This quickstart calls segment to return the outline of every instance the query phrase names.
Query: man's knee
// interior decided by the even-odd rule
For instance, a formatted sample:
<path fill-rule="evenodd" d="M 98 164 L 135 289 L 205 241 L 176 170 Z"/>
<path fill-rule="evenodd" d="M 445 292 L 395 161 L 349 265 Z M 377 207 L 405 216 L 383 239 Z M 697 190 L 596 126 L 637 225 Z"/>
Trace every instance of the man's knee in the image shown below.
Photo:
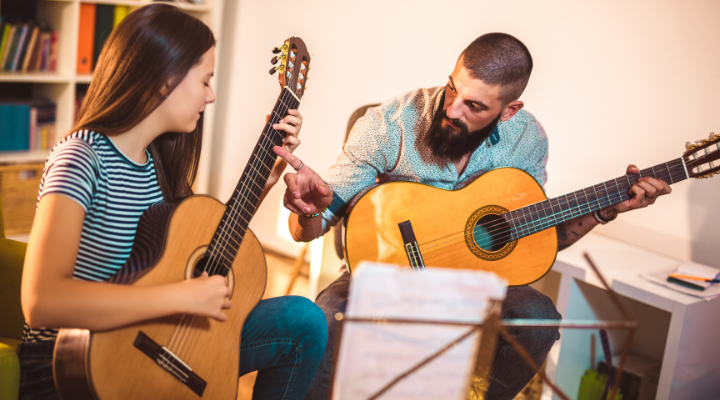
<path fill-rule="evenodd" d="M 508 292 L 505 300 L 502 305 L 502 317 L 505 319 L 547 319 L 558 320 L 562 319 L 562 315 L 558 312 L 554 304 L 550 298 L 544 294 L 529 286 L 508 287 Z M 535 329 L 529 330 L 521 328 L 521 331 L 525 331 L 531 337 L 533 342 L 542 347 L 552 346 L 553 343 L 560 338 L 559 329 L 555 328 L 549 329 Z M 517 338 L 524 336 L 518 331 L 511 329 Z"/>
<path fill-rule="evenodd" d="M 502 316 L 506 319 L 561 319 L 562 317 L 549 297 L 533 288 L 529 286 L 509 287 L 505 300 L 502 305 Z"/>

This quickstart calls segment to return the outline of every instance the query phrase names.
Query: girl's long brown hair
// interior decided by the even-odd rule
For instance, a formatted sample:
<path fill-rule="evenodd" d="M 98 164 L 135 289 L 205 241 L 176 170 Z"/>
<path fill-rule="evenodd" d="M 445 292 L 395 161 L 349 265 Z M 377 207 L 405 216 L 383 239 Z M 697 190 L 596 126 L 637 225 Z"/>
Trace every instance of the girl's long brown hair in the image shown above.
<path fill-rule="evenodd" d="M 214 35 L 203 22 L 171 5 L 152 4 L 132 12 L 112 31 L 101 52 L 92 80 L 72 131 L 87 129 L 109 135 L 125 132 L 137 125 L 162 103 L 165 98 L 161 93 L 163 86 L 168 84 L 171 92 L 182 80 L 190 69 L 199 62 L 202 56 L 215 45 Z M 178 133 L 168 132 L 156 138 L 148 147 L 155 163 L 158 181 L 166 201 L 172 202 L 192 194 L 191 188 L 196 176 L 202 144 L 203 116 L 192 133 Z"/>

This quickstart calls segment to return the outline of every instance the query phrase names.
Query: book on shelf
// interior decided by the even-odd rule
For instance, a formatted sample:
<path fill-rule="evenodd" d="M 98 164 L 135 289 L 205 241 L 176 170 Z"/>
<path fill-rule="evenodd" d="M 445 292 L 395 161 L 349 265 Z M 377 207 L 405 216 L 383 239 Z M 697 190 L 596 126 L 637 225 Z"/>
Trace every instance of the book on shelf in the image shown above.
<path fill-rule="evenodd" d="M 0 151 L 21 151 L 44 150 L 49 149 L 54 143 L 55 135 L 56 105 L 51 101 L 43 99 L 39 100 L 29 100 L 7 101 L 0 102 Z"/>
<path fill-rule="evenodd" d="M 77 55 L 77 72 L 80 73 L 90 74 L 93 69 L 92 61 L 93 59 L 93 53 L 95 29 L 96 8 L 96 4 L 81 3 L 80 8 L 79 34 L 78 38 Z"/>
<path fill-rule="evenodd" d="M 34 23 L 17 24 L 6 21 L 0 21 L 0 71 L 9 72 L 56 72 L 56 63 L 50 62 L 57 58 L 57 46 L 52 46 L 53 37 L 57 43 L 57 31 L 52 31 Z M 43 59 L 49 61 L 43 63 L 39 61 Z M 49 37 L 49 42 L 45 42 Z"/>
<path fill-rule="evenodd" d="M 120 5 L 98 4 L 93 4 L 81 3 L 80 20 L 80 28 L 78 40 L 77 73 L 90 74 L 94 69 L 105 42 L 114 28 L 125 18 L 130 11 L 130 6 Z"/>

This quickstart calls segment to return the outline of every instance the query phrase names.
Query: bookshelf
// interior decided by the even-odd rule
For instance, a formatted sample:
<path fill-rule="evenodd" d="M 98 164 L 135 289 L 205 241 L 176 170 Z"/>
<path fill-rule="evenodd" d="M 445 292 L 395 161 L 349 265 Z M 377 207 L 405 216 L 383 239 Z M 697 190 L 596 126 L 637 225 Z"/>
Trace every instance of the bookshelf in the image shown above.
<path fill-rule="evenodd" d="M 33 97 L 46 97 L 57 104 L 56 122 L 56 140 L 68 133 L 73 124 L 77 86 L 90 83 L 92 75 L 76 73 L 77 52 L 81 3 L 116 5 L 128 6 L 132 9 L 155 3 L 147 0 L 38 0 L 38 21 L 58 32 L 57 68 L 55 73 L 36 73 L 0 72 L 0 83 L 14 83 L 31 85 Z M 213 31 L 218 42 L 216 46 L 216 55 L 220 52 L 220 37 L 224 0 L 202 0 L 202 4 L 171 2 L 167 3 L 178 7 L 206 23 Z M 212 143 L 214 119 L 214 107 L 210 105 L 206 107 L 203 146 L 206 155 L 201 158 L 196 187 L 197 192 L 207 192 L 209 169 L 209 152 Z M 45 162 L 47 151 L 26 151 L 24 152 L 0 152 L 0 164 L 7 164 L 37 162 Z M 0 15 L 4 3 L 18 0 L 0 0 Z"/>

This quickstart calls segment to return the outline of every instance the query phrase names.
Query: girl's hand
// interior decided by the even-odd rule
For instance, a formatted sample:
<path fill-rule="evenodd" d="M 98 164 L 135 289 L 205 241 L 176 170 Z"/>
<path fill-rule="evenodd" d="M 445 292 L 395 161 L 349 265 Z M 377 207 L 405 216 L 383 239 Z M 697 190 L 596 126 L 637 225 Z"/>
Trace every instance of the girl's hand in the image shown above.
<path fill-rule="evenodd" d="M 287 135 L 283 142 L 283 149 L 284 149 L 291 153 L 299 146 L 301 142 L 298 137 L 302 125 L 303 119 L 298 110 L 292 109 L 288 111 L 288 115 L 272 126 L 276 130 L 286 131 Z M 278 158 L 275 163 L 272 171 L 268 179 L 268 187 L 271 187 L 278 182 L 287 165 L 287 164 L 282 158 Z M 266 117 L 266 123 L 269 118 L 269 114 Z"/>
<path fill-rule="evenodd" d="M 228 297 L 231 295 L 231 290 L 228 288 L 225 277 L 218 275 L 208 276 L 208 272 L 204 272 L 200 277 L 180 282 L 183 287 L 181 298 L 188 302 L 187 307 L 187 314 L 209 317 L 222 322 L 226 321 L 228 317 L 222 310 L 231 308 L 232 304 Z"/>
<path fill-rule="evenodd" d="M 288 110 L 288 115 L 272 126 L 276 130 L 281 130 L 287 133 L 283 146 L 287 151 L 291 153 L 299 146 L 300 142 L 298 138 L 301 127 L 303 122 L 303 118 L 299 111 L 294 109 Z"/>

